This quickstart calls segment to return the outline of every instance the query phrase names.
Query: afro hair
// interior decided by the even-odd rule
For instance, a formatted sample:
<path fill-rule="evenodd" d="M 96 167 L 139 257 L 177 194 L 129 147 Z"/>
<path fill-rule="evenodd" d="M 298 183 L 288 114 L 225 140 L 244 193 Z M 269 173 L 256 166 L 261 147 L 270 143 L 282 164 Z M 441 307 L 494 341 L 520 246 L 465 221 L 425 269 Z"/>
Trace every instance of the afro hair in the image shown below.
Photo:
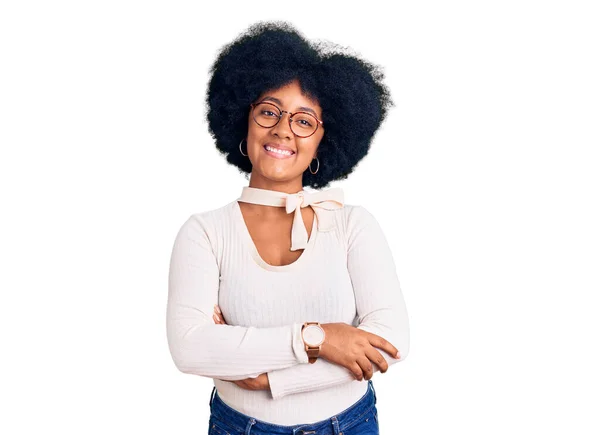
<path fill-rule="evenodd" d="M 250 160 L 239 152 L 239 143 L 247 136 L 249 107 L 263 92 L 276 89 L 297 79 L 304 94 L 318 101 L 322 109 L 322 118 L 324 125 L 324 135 L 318 147 L 319 171 L 313 175 L 307 170 L 303 175 L 302 185 L 317 188 L 326 187 L 331 181 L 345 179 L 368 152 L 372 138 L 384 119 L 389 107 L 393 105 L 389 90 L 383 82 L 384 74 L 379 67 L 357 56 L 348 54 L 341 47 L 329 42 L 311 43 L 287 22 L 260 22 L 251 26 L 235 40 L 222 48 L 211 67 L 206 99 L 209 130 L 219 151 L 226 156 L 227 161 L 240 169 L 241 173 L 249 173 L 253 170 Z"/>

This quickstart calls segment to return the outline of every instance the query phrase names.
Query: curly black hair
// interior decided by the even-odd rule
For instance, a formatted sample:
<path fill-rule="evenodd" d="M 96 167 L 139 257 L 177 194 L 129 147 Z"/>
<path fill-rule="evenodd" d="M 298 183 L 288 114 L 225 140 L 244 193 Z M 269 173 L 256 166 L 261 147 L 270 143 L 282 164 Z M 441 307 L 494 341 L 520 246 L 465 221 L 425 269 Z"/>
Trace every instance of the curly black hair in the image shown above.
<path fill-rule="evenodd" d="M 318 148 L 319 170 L 315 176 L 306 170 L 301 184 L 315 188 L 324 188 L 332 181 L 347 178 L 358 163 L 368 152 L 372 138 L 384 119 L 389 107 L 393 105 L 389 90 L 383 82 L 384 74 L 379 67 L 357 56 L 345 53 L 344 49 L 330 42 L 310 42 L 287 22 L 260 22 L 251 26 L 235 40 L 222 48 L 211 68 L 206 99 L 209 130 L 219 151 L 226 156 L 228 162 L 238 167 L 242 173 L 250 173 L 252 169 L 251 161 L 239 152 L 239 142 L 247 136 L 249 107 L 263 92 L 276 89 L 298 79 L 302 91 L 305 95 L 320 102 L 325 130 Z"/>

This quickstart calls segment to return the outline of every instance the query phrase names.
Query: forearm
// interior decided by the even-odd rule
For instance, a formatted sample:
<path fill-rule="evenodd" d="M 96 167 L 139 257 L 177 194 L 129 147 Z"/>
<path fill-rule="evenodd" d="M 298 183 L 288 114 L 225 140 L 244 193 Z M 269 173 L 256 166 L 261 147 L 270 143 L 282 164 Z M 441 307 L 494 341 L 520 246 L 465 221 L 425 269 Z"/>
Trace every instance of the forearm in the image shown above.
<path fill-rule="evenodd" d="M 238 380 L 257 376 L 268 371 L 286 369 L 302 363 L 308 363 L 308 357 L 304 349 L 300 334 L 301 324 L 295 324 L 278 327 L 264 328 L 246 327 L 214 324 L 211 320 L 198 319 L 194 321 L 188 316 L 182 315 L 186 309 L 180 308 L 180 316 L 175 315 L 177 308 L 173 308 L 169 317 L 167 331 L 170 352 L 176 366 L 181 372 L 225 380 Z M 196 317 L 205 317 L 200 312 Z"/>
<path fill-rule="evenodd" d="M 347 368 L 320 358 L 313 364 L 301 364 L 291 367 L 274 371 L 268 372 L 270 387 L 273 399 L 278 399 L 287 395 L 328 388 L 350 382 L 359 382 Z M 399 349 L 406 348 L 403 344 L 408 339 L 389 339 L 393 336 L 403 335 L 390 333 L 392 328 L 382 325 L 363 323 L 358 328 L 378 335 L 389 341 Z M 376 348 L 386 361 L 389 367 L 405 358 L 401 353 L 401 359 L 394 358 L 386 352 Z M 380 368 L 376 364 L 372 364 L 373 373 L 379 372 Z"/>
<path fill-rule="evenodd" d="M 397 348 L 400 354 L 400 359 L 395 358 L 387 352 L 378 349 L 389 365 L 402 361 L 407 357 L 409 350 L 409 325 L 406 307 L 398 286 L 390 291 L 393 296 L 393 305 L 388 307 L 375 310 L 366 315 L 363 320 L 357 328 L 376 335 L 385 339 Z"/>
<path fill-rule="evenodd" d="M 301 364 L 288 368 L 267 372 L 269 380 L 272 396 L 275 400 L 288 395 L 303 392 L 328 388 L 349 382 L 358 382 L 349 370 L 341 366 L 332 363 L 319 357 L 314 364 Z"/>

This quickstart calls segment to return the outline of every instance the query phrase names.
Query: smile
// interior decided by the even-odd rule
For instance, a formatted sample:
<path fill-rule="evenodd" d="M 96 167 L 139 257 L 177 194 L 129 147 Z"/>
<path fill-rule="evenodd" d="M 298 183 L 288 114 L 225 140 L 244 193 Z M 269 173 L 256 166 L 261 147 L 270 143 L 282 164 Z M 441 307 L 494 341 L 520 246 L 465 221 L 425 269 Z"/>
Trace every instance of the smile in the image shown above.
<path fill-rule="evenodd" d="M 266 145 L 263 147 L 267 153 L 273 157 L 278 158 L 286 158 L 290 157 L 295 154 L 293 151 L 289 150 L 280 149 Z"/>

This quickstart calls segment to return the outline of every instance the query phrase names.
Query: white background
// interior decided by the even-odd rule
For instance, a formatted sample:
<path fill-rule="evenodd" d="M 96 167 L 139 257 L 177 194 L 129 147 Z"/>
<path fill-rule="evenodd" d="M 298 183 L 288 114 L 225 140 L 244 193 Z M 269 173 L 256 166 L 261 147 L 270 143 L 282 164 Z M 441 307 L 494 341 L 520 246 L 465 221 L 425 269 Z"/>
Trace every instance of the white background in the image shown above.
<path fill-rule="evenodd" d="M 237 197 L 247 181 L 218 154 L 206 129 L 204 100 L 209 67 L 221 47 L 259 20 L 288 20 L 310 39 L 325 39 L 347 46 L 384 68 L 396 105 L 374 139 L 372 150 L 348 180 L 331 185 L 345 188 L 347 203 L 364 205 L 378 218 L 392 248 L 411 321 L 411 351 L 406 361 L 374 376 L 382 434 L 596 434 L 600 432 L 599 319 L 600 264 L 599 15 L 588 1 L 427 1 L 391 3 L 304 0 L 292 2 L 211 2 L 105 1 L 3 2 L 0 11 L 1 274 L 0 332 L 2 340 L 0 432 L 8 434 L 199 434 L 207 432 L 212 379 L 178 373 L 168 351 L 165 328 L 168 267 L 174 236 L 190 214 L 221 206 Z"/>

